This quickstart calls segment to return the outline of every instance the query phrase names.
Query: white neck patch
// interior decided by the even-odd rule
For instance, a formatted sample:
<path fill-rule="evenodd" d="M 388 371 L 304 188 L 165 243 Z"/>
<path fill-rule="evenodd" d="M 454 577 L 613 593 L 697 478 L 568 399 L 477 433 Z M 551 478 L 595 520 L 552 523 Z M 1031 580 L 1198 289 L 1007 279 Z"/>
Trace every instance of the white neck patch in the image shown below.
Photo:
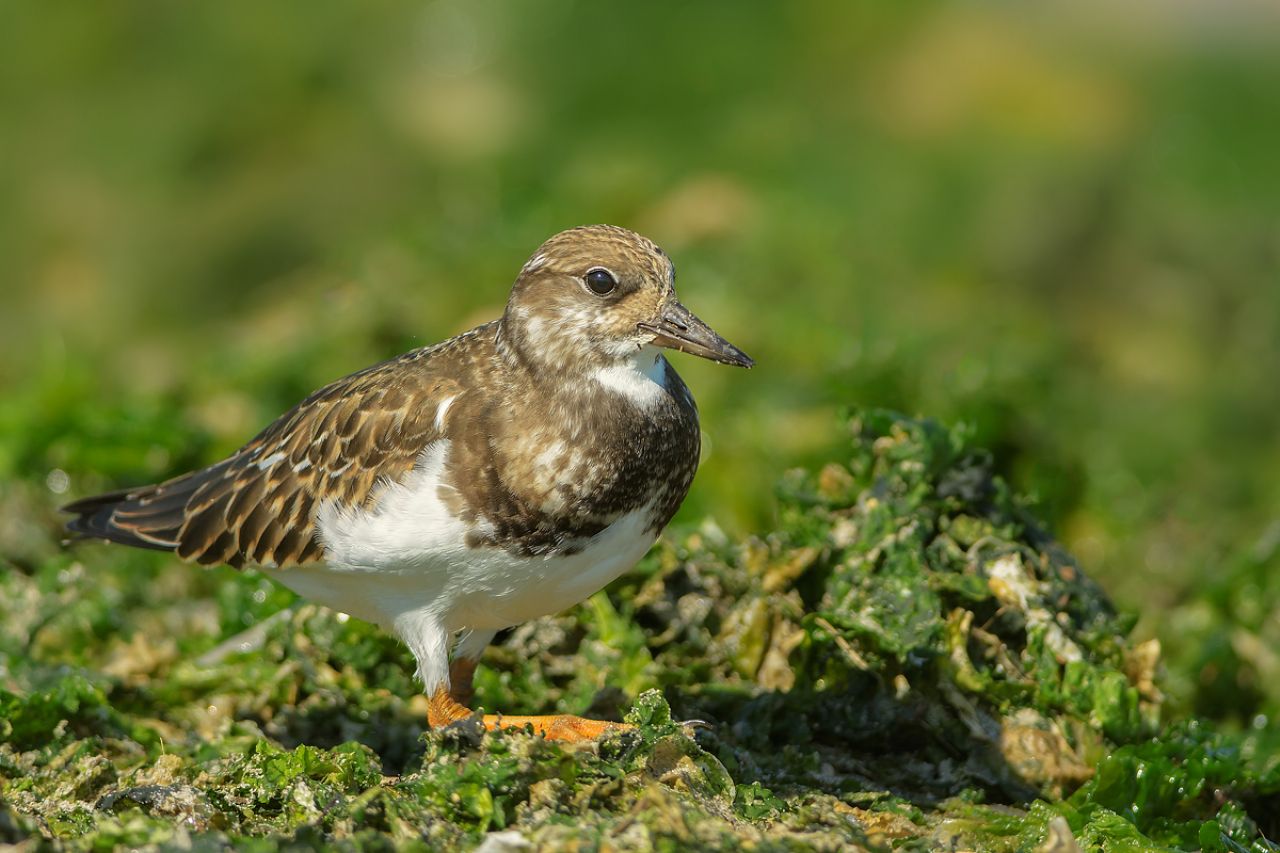
<path fill-rule="evenodd" d="M 591 377 L 601 385 L 632 400 L 637 406 L 646 407 L 652 405 L 666 395 L 665 383 L 667 366 L 665 360 L 657 348 L 646 346 L 626 360 L 594 371 Z"/>

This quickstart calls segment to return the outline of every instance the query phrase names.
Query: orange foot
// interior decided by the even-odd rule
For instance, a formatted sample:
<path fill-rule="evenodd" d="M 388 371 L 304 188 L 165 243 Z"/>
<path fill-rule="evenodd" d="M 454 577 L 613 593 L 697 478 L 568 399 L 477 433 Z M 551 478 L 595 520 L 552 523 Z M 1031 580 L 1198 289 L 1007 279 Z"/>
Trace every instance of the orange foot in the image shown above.
<path fill-rule="evenodd" d="M 531 726 L 534 732 L 549 740 L 565 742 L 582 742 L 596 739 L 608 732 L 633 728 L 627 724 L 593 720 L 572 715 L 518 716 L 492 714 L 483 716 L 482 722 L 487 730 Z M 475 666 L 474 662 L 455 661 L 451 669 L 452 690 L 441 689 L 430 697 L 428 705 L 428 721 L 432 728 L 439 728 L 470 716 L 472 712 L 459 700 L 464 697 L 469 699 L 471 694 L 471 679 Z"/>

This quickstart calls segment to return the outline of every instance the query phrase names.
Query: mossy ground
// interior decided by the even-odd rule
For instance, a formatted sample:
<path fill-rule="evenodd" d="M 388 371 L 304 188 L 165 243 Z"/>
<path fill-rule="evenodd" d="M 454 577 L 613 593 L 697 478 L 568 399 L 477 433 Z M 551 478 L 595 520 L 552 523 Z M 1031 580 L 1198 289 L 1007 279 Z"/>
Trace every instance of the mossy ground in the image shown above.
<path fill-rule="evenodd" d="M 66 849 L 234 843 L 261 850 L 290 846 L 466 848 L 483 843 L 610 849 L 745 847 L 768 849 L 1182 850 L 1271 851 L 1280 832 L 1280 758 L 1264 732 L 1225 736 L 1194 720 L 1162 720 L 1157 644 L 1130 642 L 1128 620 L 1039 526 L 961 429 L 869 412 L 846 421 L 852 452 L 812 473 L 796 472 L 782 483 L 778 526 L 766 536 L 732 541 L 711 524 L 670 535 L 635 571 L 572 612 L 517 628 L 492 647 L 477 680 L 477 704 L 499 710 L 623 715 L 638 727 L 593 745 L 562 747 L 521 732 L 485 734 L 473 723 L 428 733 L 405 649 L 369 625 L 294 599 L 263 580 L 226 571 L 205 574 L 154 556 L 113 549 L 89 577 L 77 554 L 48 551 L 36 565 L 11 565 L 1 578 L 5 688 L 0 700 L 0 840 Z"/>

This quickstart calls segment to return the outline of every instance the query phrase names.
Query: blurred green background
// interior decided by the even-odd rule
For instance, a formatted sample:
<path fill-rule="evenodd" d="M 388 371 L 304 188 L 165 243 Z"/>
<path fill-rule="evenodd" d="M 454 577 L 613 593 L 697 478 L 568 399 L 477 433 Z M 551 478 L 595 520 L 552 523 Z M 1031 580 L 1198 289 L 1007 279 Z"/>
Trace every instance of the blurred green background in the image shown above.
<path fill-rule="evenodd" d="M 785 469 L 844 453 L 834 413 L 844 405 L 879 406 L 971 423 L 1016 486 L 1036 494 L 1057 535 L 1167 650 L 1174 701 L 1215 717 L 1261 726 L 1280 709 L 1280 64 L 1280 7 L 1268 2 L 844 3 L 379 2 L 360 4 L 6 4 L 0 18 L 0 478 L 0 554 L 17 565 L 51 552 L 59 502 L 100 489 L 162 478 L 226 454 L 315 386 L 411 347 L 436 341 L 498 314 L 520 263 L 551 233 L 576 224 L 611 221 L 649 234 L 676 259 L 683 301 L 759 361 L 750 374 L 674 357 L 703 409 L 708 455 L 681 520 L 712 516 L 730 533 L 768 531 L 774 483 Z M 102 551 L 79 552 L 89 569 Z"/>

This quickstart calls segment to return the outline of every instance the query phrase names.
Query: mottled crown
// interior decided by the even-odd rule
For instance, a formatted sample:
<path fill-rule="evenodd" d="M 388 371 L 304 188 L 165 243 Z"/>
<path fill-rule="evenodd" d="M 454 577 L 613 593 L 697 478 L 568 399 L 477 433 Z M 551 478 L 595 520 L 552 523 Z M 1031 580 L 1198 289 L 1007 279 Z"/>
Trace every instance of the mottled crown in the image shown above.
<path fill-rule="evenodd" d="M 666 253 L 650 239 L 627 229 L 611 225 L 599 224 L 575 227 L 561 232 L 546 240 L 537 250 L 521 270 L 522 275 L 547 269 L 573 274 L 586 267 L 599 264 L 621 274 L 624 269 L 637 271 L 653 280 L 670 282 L 674 277 L 674 267 Z M 623 269 L 612 269 L 611 262 Z"/>

